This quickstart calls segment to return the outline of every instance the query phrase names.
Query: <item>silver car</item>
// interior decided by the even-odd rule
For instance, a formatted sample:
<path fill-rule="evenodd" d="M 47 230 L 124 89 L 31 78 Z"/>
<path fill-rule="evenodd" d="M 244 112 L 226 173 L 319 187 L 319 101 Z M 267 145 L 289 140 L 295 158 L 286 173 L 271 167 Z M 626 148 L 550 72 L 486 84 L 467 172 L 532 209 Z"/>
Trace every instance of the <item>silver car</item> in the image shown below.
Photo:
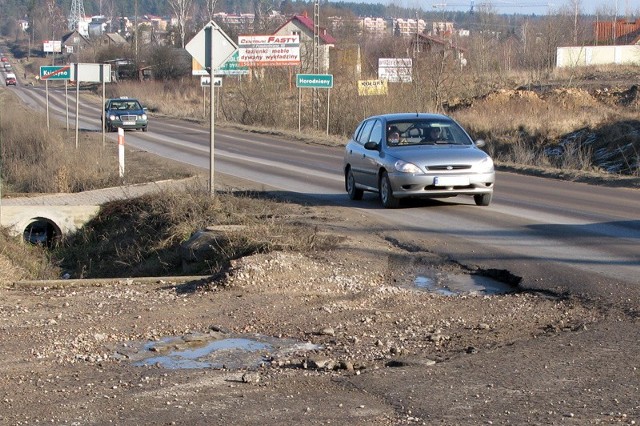
<path fill-rule="evenodd" d="M 480 149 L 485 143 L 481 140 L 474 142 L 461 126 L 448 116 L 436 114 L 403 113 L 372 116 L 362 121 L 347 144 L 344 157 L 345 188 L 351 199 L 356 200 L 362 199 L 364 191 L 378 192 L 384 208 L 397 208 L 402 198 L 443 198 L 464 195 L 474 196 L 475 205 L 488 206 L 491 202 L 495 178 L 494 164 L 489 155 Z"/>

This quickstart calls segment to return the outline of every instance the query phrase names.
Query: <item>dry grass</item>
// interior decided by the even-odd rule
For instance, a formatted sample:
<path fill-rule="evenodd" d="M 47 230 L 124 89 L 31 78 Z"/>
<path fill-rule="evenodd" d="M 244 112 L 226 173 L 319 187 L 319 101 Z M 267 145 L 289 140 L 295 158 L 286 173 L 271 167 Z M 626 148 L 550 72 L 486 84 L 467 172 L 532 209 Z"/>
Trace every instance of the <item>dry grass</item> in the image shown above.
<path fill-rule="evenodd" d="M 54 279 L 60 277 L 60 271 L 54 262 L 51 261 L 50 254 L 42 247 L 25 244 L 21 236 L 11 236 L 6 228 L 0 227 L 0 283 L 11 282 L 24 279 Z"/>
<path fill-rule="evenodd" d="M 111 202 L 103 205 L 99 214 L 53 252 L 55 257 L 61 259 L 61 266 L 74 277 L 112 277 L 117 269 L 117 276 L 213 275 L 221 272 L 229 266 L 230 261 L 252 253 L 276 250 L 308 251 L 330 246 L 336 242 L 333 237 L 319 235 L 315 229 L 295 225 L 297 206 L 265 198 L 264 194 L 252 193 L 219 193 L 213 199 L 205 188 L 193 187 L 183 192 L 167 192 L 143 196 L 132 200 Z M 218 225 L 237 225 L 242 227 L 242 232 L 229 234 L 222 238 L 215 239 L 203 259 L 184 268 L 180 246 L 198 231 Z"/>
<path fill-rule="evenodd" d="M 93 132 L 81 132 L 77 149 L 75 145 L 75 133 L 66 131 L 58 122 L 50 122 L 50 129 L 47 130 L 46 115 L 26 108 L 9 92 L 3 90 L 0 94 L 0 102 L 3 106 L 0 121 L 1 154 L 3 161 L 2 175 L 4 183 L 4 193 L 43 193 L 76 192 L 119 185 L 123 183 L 141 183 L 156 180 L 172 178 L 183 178 L 195 175 L 199 171 L 192 167 L 177 165 L 167 168 L 166 161 L 148 154 L 128 149 L 125 155 L 128 165 L 124 180 L 119 177 L 117 144 L 110 143 L 103 147 L 101 135 Z M 136 167 L 138 160 L 142 156 L 146 157 L 144 167 Z M 29 126 L 25 125 L 24 117 L 29 117 Z M 164 164 L 160 169 L 153 164 Z M 11 108 L 3 107 L 11 104 Z"/>

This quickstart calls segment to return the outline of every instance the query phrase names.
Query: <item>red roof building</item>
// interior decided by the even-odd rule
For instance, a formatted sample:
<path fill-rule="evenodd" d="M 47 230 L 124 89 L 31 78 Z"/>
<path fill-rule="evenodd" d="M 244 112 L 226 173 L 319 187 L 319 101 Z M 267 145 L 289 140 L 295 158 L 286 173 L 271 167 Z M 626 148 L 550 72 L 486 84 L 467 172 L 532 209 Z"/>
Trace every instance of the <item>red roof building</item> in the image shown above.
<path fill-rule="evenodd" d="M 299 35 L 300 41 L 301 72 L 313 72 L 313 50 L 314 28 L 314 21 L 305 14 L 301 15 L 295 15 L 278 28 L 273 35 Z M 327 32 L 326 28 L 320 27 L 318 35 L 319 43 L 318 47 L 319 53 L 319 73 L 327 73 L 329 69 L 330 49 L 336 45 L 336 39 Z"/>

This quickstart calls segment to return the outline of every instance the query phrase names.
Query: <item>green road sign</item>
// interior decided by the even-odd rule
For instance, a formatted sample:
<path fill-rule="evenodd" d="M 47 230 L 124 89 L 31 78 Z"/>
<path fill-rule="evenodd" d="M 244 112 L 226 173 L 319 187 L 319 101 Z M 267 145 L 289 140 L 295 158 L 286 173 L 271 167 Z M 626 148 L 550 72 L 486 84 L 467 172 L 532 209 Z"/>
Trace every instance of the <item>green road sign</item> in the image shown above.
<path fill-rule="evenodd" d="M 71 77 L 71 68 L 69 64 L 65 66 L 40 66 L 40 80 L 69 80 Z"/>
<path fill-rule="evenodd" d="M 214 70 L 214 75 L 249 75 L 249 67 L 245 66 L 239 66 L 239 52 L 240 51 L 236 50 L 225 63 L 222 64 L 218 69 Z"/>
<path fill-rule="evenodd" d="M 296 74 L 296 86 L 299 88 L 333 88 L 333 75 L 329 74 Z"/>

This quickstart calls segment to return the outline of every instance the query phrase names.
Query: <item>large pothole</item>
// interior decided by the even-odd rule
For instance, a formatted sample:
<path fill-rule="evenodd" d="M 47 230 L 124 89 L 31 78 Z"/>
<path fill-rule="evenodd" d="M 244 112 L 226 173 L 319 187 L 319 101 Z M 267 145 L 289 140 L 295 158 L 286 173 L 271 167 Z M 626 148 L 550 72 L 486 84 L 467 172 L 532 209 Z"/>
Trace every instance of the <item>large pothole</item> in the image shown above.
<path fill-rule="evenodd" d="M 261 335 L 235 335 L 216 332 L 210 333 L 196 333 L 173 337 L 166 337 L 155 341 L 128 343 L 117 350 L 117 358 L 128 359 L 136 366 L 152 366 L 169 369 L 189 369 L 206 368 L 235 370 L 236 369 L 251 369 L 269 365 L 280 360 L 303 355 L 322 348 L 317 345 L 292 339 L 279 338 Z"/>

